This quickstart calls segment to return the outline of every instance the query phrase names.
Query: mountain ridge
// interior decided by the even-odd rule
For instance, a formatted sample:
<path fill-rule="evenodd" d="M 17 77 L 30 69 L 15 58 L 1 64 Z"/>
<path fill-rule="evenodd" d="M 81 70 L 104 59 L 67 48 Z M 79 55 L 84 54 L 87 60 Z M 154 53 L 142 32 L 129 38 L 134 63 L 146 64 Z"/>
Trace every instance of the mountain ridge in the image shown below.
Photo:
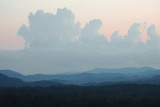
<path fill-rule="evenodd" d="M 39 86 L 43 87 L 52 86 L 62 85 L 63 84 L 52 81 L 42 81 L 30 82 L 26 82 L 18 78 L 9 77 L 5 75 L 0 73 L 0 86 L 3 87 L 21 87 L 28 86 L 32 87 Z"/>
<path fill-rule="evenodd" d="M 13 75 L 10 75 L 16 73 L 16 74 L 12 76 L 15 78 L 23 79 L 22 80 L 27 82 L 42 81 L 49 81 L 61 83 L 68 84 L 79 84 L 92 83 L 97 82 L 95 83 L 108 82 L 112 82 L 129 81 L 134 81 L 154 77 L 152 76 L 160 75 L 160 70 L 157 70 L 153 68 L 149 67 L 142 67 L 138 68 L 134 67 L 128 67 L 124 68 L 117 68 L 113 69 L 103 68 L 98 68 L 88 71 L 80 73 L 70 74 L 49 74 L 39 74 L 27 75 L 23 75 L 14 71 L 13 72 L 11 70 L 6 72 L 11 72 L 13 73 L 6 73 L 6 75 L 10 77 Z M 0 69 L 0 73 L 2 72 Z M 4 70 L 3 73 L 4 74 L 5 74 Z"/>

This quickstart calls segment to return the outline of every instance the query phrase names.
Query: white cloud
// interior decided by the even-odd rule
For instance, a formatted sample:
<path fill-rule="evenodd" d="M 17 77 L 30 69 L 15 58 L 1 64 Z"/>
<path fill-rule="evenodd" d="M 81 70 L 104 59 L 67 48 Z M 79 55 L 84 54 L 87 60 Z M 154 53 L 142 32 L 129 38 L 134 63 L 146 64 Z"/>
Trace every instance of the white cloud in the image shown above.
<path fill-rule="evenodd" d="M 31 48 L 37 47 L 35 48 L 49 48 L 60 47 L 66 45 L 68 45 L 75 36 L 79 35 L 80 31 L 80 24 L 79 22 L 75 22 L 74 14 L 69 10 L 65 8 L 63 9 L 58 9 L 56 15 L 55 15 L 51 13 L 46 13 L 41 10 L 38 11 L 34 14 L 30 13 L 29 18 L 29 26 L 22 25 L 22 26 L 19 30 L 18 34 L 22 36 L 25 40 L 26 41 L 26 45 L 29 44 Z"/>
<path fill-rule="evenodd" d="M 152 25 L 148 28 L 147 33 L 149 37 L 149 40 L 147 42 L 147 46 L 151 48 L 153 48 L 156 49 L 154 48 L 159 49 L 160 47 L 160 35 L 157 34 L 155 27 L 155 25 Z"/>

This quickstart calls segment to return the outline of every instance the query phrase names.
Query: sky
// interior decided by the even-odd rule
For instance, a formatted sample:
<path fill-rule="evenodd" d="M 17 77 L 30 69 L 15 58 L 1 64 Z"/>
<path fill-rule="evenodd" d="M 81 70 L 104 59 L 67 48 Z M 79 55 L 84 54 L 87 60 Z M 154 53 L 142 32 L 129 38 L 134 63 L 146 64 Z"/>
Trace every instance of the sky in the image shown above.
<path fill-rule="evenodd" d="M 45 73 L 79 72 L 99 67 L 106 68 L 122 67 L 133 66 L 137 67 L 142 66 L 150 66 L 159 69 L 160 59 L 160 38 L 160 0 L 84 0 L 77 1 L 75 0 L 29 0 L 25 1 L 21 0 L 0 0 L 0 60 L 0 69 L 11 69 L 20 72 L 24 74 Z"/>

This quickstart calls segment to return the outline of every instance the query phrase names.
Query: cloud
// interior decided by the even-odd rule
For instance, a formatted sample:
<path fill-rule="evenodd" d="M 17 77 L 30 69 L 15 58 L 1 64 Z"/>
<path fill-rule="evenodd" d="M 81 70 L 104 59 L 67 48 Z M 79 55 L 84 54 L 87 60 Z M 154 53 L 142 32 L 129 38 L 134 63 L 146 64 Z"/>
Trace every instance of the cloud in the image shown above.
<path fill-rule="evenodd" d="M 91 20 L 90 22 L 86 24 L 84 28 L 80 28 L 80 22 L 75 22 L 75 17 L 73 13 L 69 10 L 65 8 L 63 9 L 58 9 L 56 14 L 55 15 L 51 13 L 45 13 L 44 11 L 40 10 L 38 11 L 34 14 L 30 13 L 29 18 L 29 26 L 27 27 L 26 25 L 22 25 L 18 32 L 18 34 L 24 38 L 26 46 L 26 48 L 50 48 L 54 49 L 59 48 L 64 49 L 64 47 L 70 48 L 70 47 L 74 48 L 79 47 L 83 48 L 86 47 L 92 47 L 104 45 L 106 42 L 107 44 L 107 40 L 104 35 L 99 34 L 98 30 L 99 31 L 102 25 L 102 22 L 98 19 Z"/>
<path fill-rule="evenodd" d="M 92 20 L 88 23 L 86 24 L 84 28 L 81 29 L 81 33 L 79 38 L 79 42 L 81 43 L 80 45 L 84 47 L 82 48 L 91 48 L 89 49 L 94 48 L 101 48 L 107 45 L 108 41 L 104 35 L 103 34 L 99 34 L 99 32 L 98 32 L 100 29 L 102 25 L 102 24 L 101 20 L 95 19 L 93 20 Z"/>
<path fill-rule="evenodd" d="M 148 28 L 147 33 L 149 37 L 149 40 L 147 42 L 147 46 L 151 48 L 153 48 L 156 49 L 154 48 L 159 49 L 160 47 L 160 35 L 157 34 L 156 30 L 155 25 L 152 25 Z"/>
<path fill-rule="evenodd" d="M 141 42 L 141 38 L 140 37 L 141 33 L 139 29 L 140 28 L 140 24 L 136 23 L 135 23 L 129 28 L 128 33 L 125 37 L 126 41 L 128 41 L 132 43 L 136 44 Z"/>
<path fill-rule="evenodd" d="M 24 38 L 26 43 L 26 46 L 28 46 L 31 48 L 51 48 L 64 46 L 69 44 L 76 36 L 80 34 L 80 24 L 79 22 L 75 22 L 75 17 L 73 13 L 69 10 L 65 8 L 63 9 L 58 9 L 56 14 L 55 15 L 51 13 L 45 13 L 44 11 L 40 10 L 38 11 L 34 14 L 30 13 L 29 18 L 29 26 L 27 27 L 26 25 L 22 25 L 18 32 L 18 34 Z"/>
<path fill-rule="evenodd" d="M 140 28 L 140 24 L 136 23 L 135 23 L 133 24 L 132 24 L 128 30 L 128 34 L 124 36 L 120 36 L 119 33 L 119 31 L 115 31 L 112 35 L 111 38 L 111 42 L 109 42 L 109 48 L 108 50 L 118 51 L 116 52 L 120 53 L 126 53 L 130 52 L 134 51 L 132 52 L 137 51 L 135 52 L 141 51 L 140 46 L 144 44 L 141 40 L 140 34 L 141 36 Z"/>
<path fill-rule="evenodd" d="M 128 34 L 123 37 L 119 35 L 119 31 L 114 32 L 111 37 L 111 41 L 108 41 L 104 35 L 99 33 L 99 31 L 103 24 L 101 20 L 97 19 L 90 20 L 82 29 L 80 26 L 80 22 L 76 22 L 74 14 L 69 9 L 63 8 L 65 9 L 58 9 L 56 13 L 57 14 L 47 13 L 41 10 L 38 11 L 34 14 L 30 13 L 28 18 L 29 22 L 29 26 L 23 25 L 21 26 L 17 34 L 25 39 L 25 47 L 23 50 L 19 50 L 15 52 L 4 52 L 0 52 L 0 58 L 4 59 L 0 61 L 1 69 L 4 67 L 8 69 L 12 69 L 18 71 L 26 73 L 24 74 L 41 73 L 52 73 L 85 71 L 89 69 L 100 67 L 106 68 L 107 67 L 115 67 L 138 66 L 146 66 L 159 67 L 160 61 L 160 44 L 159 46 L 160 40 L 155 30 L 154 24 L 147 29 L 147 33 L 150 38 L 146 43 L 142 42 L 141 37 L 142 32 L 141 29 L 141 24 L 137 23 L 132 24 L 128 30 Z"/>

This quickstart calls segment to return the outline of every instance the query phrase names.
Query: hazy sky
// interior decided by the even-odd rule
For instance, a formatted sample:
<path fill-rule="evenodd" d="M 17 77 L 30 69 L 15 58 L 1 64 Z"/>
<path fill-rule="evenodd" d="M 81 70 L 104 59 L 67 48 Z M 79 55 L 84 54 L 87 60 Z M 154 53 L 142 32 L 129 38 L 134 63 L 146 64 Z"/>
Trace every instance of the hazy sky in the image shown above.
<path fill-rule="evenodd" d="M 16 34 L 17 31 L 22 24 L 27 24 L 28 22 L 27 17 L 28 19 L 28 14 L 31 12 L 35 13 L 38 10 L 43 10 L 46 12 L 50 12 L 55 13 L 58 7 L 59 8 L 63 8 L 65 7 L 69 9 L 74 13 L 76 17 L 76 21 L 80 21 L 83 27 L 85 23 L 92 19 L 98 18 L 99 19 L 103 22 L 103 26 L 100 31 L 102 33 L 109 37 L 114 31 L 118 30 L 121 36 L 127 34 L 128 28 L 135 22 L 142 23 L 147 21 L 147 25 L 154 24 L 155 24 L 158 33 L 160 34 L 160 30 L 159 32 L 160 26 L 160 0 L 99 0 L 46 0 L 25 0 L 27 1 L 21 0 L 0 0 L 0 14 L 1 12 L 0 21 L 0 48 L 22 48 L 23 46 L 23 42 L 24 42 L 22 38 L 18 38 Z"/>
<path fill-rule="evenodd" d="M 0 59 L 0 69 L 12 69 L 26 74 L 39 73 L 52 73 L 74 71 L 82 71 L 98 67 L 114 67 L 137 66 L 149 66 L 159 68 L 160 63 L 159 59 L 160 47 L 160 0 L 76 0 L 25 0 L 0 0 Z M 44 72 L 45 69 L 49 70 Z"/>

